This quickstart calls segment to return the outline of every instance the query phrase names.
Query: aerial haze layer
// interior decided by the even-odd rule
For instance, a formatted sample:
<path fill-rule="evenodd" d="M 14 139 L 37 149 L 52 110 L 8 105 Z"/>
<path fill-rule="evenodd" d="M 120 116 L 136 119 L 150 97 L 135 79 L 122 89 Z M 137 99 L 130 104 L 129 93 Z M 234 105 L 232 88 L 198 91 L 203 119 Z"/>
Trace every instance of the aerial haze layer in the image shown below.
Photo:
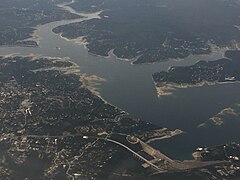
<path fill-rule="evenodd" d="M 21 0 L 4 0 L 1 6 L 0 51 L 0 153 L 0 179 L 175 179 L 239 179 L 240 173 L 239 116 L 240 112 L 239 79 L 240 4 L 238 0 L 215 0 L 211 1 L 201 0 L 182 0 L 178 1 L 152 0 L 123 0 L 52 0 L 35 0 L 31 1 Z"/>

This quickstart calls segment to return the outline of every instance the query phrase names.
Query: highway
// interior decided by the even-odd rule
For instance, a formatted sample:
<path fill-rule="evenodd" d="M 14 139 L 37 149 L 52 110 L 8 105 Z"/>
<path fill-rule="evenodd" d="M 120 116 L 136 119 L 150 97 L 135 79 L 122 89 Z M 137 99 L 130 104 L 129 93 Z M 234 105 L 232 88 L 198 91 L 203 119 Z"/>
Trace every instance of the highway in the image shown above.
<path fill-rule="evenodd" d="M 131 149 L 125 145 L 121 143 L 111 139 L 107 138 L 98 138 L 104 140 L 105 140 L 109 142 L 111 142 L 120 146 L 126 149 L 136 156 L 143 161 L 148 164 L 155 169 L 157 169 L 158 171 L 159 167 L 154 164 L 142 156 L 140 155 L 136 152 Z"/>
<path fill-rule="evenodd" d="M 173 160 L 164 154 L 139 139 L 138 140 L 137 142 L 142 146 L 142 150 L 154 158 L 150 160 L 149 160 L 144 157 L 136 152 L 126 145 L 122 143 L 115 140 L 111 139 L 107 136 L 108 137 L 90 136 L 85 136 L 78 134 L 68 134 L 59 136 L 37 135 L 28 135 L 23 137 L 44 138 L 57 138 L 72 137 L 79 136 L 86 139 L 91 138 L 110 142 L 122 147 L 133 154 L 135 156 L 145 163 L 145 167 L 149 167 L 150 166 L 151 168 L 155 169 L 156 173 L 161 173 L 165 172 L 169 170 L 175 170 L 177 171 L 182 170 L 186 170 L 200 168 L 208 166 L 226 163 L 230 163 L 227 161 L 201 161 L 195 160 L 179 161 Z M 162 165 L 157 166 L 159 165 L 154 164 L 154 163 L 165 160 L 163 161 L 166 162 Z M 147 163 L 149 166 L 146 166 Z"/>
<path fill-rule="evenodd" d="M 143 149 L 146 153 L 150 155 L 155 159 L 159 159 L 164 160 L 167 162 L 168 162 L 169 169 L 183 170 L 194 169 L 208 166 L 213 165 L 225 163 L 229 163 L 226 161 L 205 161 L 189 160 L 180 162 L 178 161 L 173 160 L 164 154 L 159 151 L 155 149 L 149 145 L 140 140 L 139 141 Z"/>
<path fill-rule="evenodd" d="M 140 140 L 139 141 L 144 151 L 151 156 L 155 158 L 167 161 L 171 163 L 174 163 L 175 161 L 171 159 L 170 158 L 159 151 L 155 149 L 149 145 Z"/>
<path fill-rule="evenodd" d="M 155 149 L 149 145 L 140 140 L 140 138 L 138 142 L 142 145 L 143 151 L 153 157 L 153 160 L 148 160 L 134 151 L 126 145 L 112 139 L 106 138 L 100 138 L 102 139 L 113 143 L 123 147 L 124 148 L 129 151 L 147 164 L 151 166 L 153 168 L 159 173 L 166 172 L 166 169 L 160 166 L 155 165 L 154 162 L 158 162 L 157 159 L 160 161 L 163 160 L 166 162 L 167 162 L 167 170 L 175 170 L 177 171 L 182 170 L 186 170 L 200 168 L 208 166 L 226 163 L 228 163 L 228 161 L 205 161 L 189 160 L 180 162 L 178 161 L 173 160 L 159 151 Z"/>

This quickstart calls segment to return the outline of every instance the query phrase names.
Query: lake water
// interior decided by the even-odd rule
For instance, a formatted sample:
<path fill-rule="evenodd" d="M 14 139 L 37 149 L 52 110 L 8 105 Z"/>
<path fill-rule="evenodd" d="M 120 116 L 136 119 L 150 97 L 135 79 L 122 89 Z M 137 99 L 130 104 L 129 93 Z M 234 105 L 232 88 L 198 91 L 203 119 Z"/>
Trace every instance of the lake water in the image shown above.
<path fill-rule="evenodd" d="M 164 97 L 158 98 L 156 92 L 151 76 L 155 72 L 166 70 L 172 65 L 181 66 L 190 65 L 195 63 L 199 60 L 215 60 L 223 56 L 222 50 L 216 51 L 209 55 L 195 56 L 191 56 L 182 60 L 173 60 L 166 62 L 153 64 L 133 65 L 129 62 L 117 59 L 113 56 L 106 58 L 89 54 L 83 45 L 79 45 L 71 41 L 67 41 L 52 32 L 52 29 L 60 25 L 86 20 L 97 16 L 97 14 L 84 14 L 89 18 L 72 20 L 65 20 L 51 23 L 44 25 L 38 27 L 35 33 L 39 38 L 39 48 L 23 47 L 0 47 L 0 55 L 16 54 L 23 55 L 28 55 L 32 54 L 36 55 L 56 57 L 68 57 L 74 62 L 80 66 L 81 72 L 90 75 L 96 75 L 106 79 L 106 82 L 101 83 L 98 87 L 102 97 L 110 103 L 127 111 L 133 116 L 154 124 L 171 129 L 179 128 L 186 132 L 182 135 L 168 140 L 156 141 L 152 143 L 155 147 L 174 158 L 178 159 L 191 158 L 191 153 L 199 146 L 222 144 L 231 141 L 239 141 L 238 129 L 240 128 L 240 121 L 232 121 L 226 122 L 223 126 L 219 127 L 213 125 L 205 128 L 198 128 L 198 125 L 207 121 L 211 117 L 225 108 L 240 102 L 240 93 L 239 95 L 240 84 L 228 84 L 176 90 L 173 95 Z M 56 50 L 57 46 L 61 50 Z"/>

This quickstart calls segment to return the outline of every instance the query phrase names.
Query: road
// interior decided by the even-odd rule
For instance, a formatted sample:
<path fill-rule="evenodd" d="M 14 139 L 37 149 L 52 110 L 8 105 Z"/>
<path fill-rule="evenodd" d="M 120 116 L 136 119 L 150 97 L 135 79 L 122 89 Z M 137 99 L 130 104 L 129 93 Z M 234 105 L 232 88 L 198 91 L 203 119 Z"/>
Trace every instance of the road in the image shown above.
<path fill-rule="evenodd" d="M 122 147 L 131 153 L 142 161 L 147 164 L 151 167 L 156 170 L 156 173 L 159 173 L 166 172 L 166 170 L 186 170 L 200 168 L 208 166 L 220 164 L 229 163 L 228 161 L 205 161 L 189 160 L 180 162 L 180 161 L 173 160 L 164 154 L 157 150 L 152 147 L 139 139 L 138 138 L 138 143 L 142 146 L 142 150 L 151 156 L 152 156 L 155 161 L 149 160 L 144 157 L 133 150 L 126 145 L 122 143 L 115 140 L 109 138 L 108 136 L 104 138 L 105 137 L 93 136 L 85 136 L 78 134 L 68 134 L 59 136 L 37 135 L 28 135 L 24 137 L 43 138 L 57 138 L 72 137 L 79 136 L 85 138 L 92 138 L 96 139 L 110 142 Z M 162 161 L 163 160 L 165 161 L 164 166 L 165 164 L 165 167 L 154 164 L 154 162 Z"/>
<path fill-rule="evenodd" d="M 165 160 L 167 163 L 169 167 L 169 169 L 184 170 L 194 169 L 208 166 L 220 164 L 226 163 L 230 163 L 227 161 L 205 161 L 189 160 L 180 162 L 180 161 L 173 160 L 164 154 L 159 151 L 155 149 L 149 145 L 140 140 L 139 141 L 143 149 L 147 154 L 151 155 L 154 159 L 158 159 Z"/>
<path fill-rule="evenodd" d="M 110 142 L 114 143 L 120 146 L 121 146 L 129 151 L 143 161 L 148 164 L 155 169 L 159 169 L 159 167 L 154 164 L 142 156 L 140 155 L 136 152 L 131 149 L 125 145 L 121 143 L 111 139 L 107 138 L 100 138 L 109 142 Z"/>

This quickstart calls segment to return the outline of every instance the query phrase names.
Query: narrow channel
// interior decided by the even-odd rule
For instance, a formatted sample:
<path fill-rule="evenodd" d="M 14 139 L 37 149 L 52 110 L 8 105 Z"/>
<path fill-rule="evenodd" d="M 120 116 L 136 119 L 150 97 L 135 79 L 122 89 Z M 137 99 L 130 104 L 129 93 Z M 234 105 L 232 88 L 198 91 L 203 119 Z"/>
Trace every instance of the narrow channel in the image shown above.
<path fill-rule="evenodd" d="M 200 60 L 215 60 L 223 56 L 223 50 L 217 50 L 208 55 L 194 56 L 190 56 L 182 60 L 172 60 L 160 63 L 139 65 L 132 65 L 131 62 L 120 60 L 112 55 L 106 58 L 89 54 L 86 48 L 83 44 L 78 44 L 73 41 L 68 41 L 53 33 L 52 29 L 61 25 L 89 20 L 95 18 L 99 18 L 99 12 L 90 14 L 76 12 L 71 8 L 67 6 L 69 3 L 58 5 L 66 10 L 85 17 L 80 19 L 58 21 L 39 26 L 35 29 L 34 36 L 39 43 L 40 47 L 36 48 L 28 47 L 0 47 L 0 55 L 16 54 L 21 55 L 33 55 L 57 57 L 68 57 L 72 61 L 79 65 L 82 73 L 89 75 L 96 75 L 106 79 L 106 82 L 102 82 L 98 87 L 100 94 L 104 99 L 128 112 L 135 117 L 154 124 L 171 129 L 179 128 L 186 132 L 185 134 L 168 140 L 158 141 L 151 143 L 158 149 L 174 158 L 178 159 L 191 158 L 191 154 L 198 146 L 213 145 L 229 142 L 231 140 L 239 140 L 238 135 L 238 129 L 240 122 L 227 123 L 221 127 L 213 126 L 199 129 L 198 125 L 206 121 L 211 117 L 225 108 L 240 102 L 240 97 L 239 92 L 240 84 L 229 84 L 176 90 L 173 95 L 159 98 L 157 97 L 155 88 L 151 78 L 152 73 L 159 71 L 166 70 L 171 66 L 184 66 L 193 64 Z"/>

